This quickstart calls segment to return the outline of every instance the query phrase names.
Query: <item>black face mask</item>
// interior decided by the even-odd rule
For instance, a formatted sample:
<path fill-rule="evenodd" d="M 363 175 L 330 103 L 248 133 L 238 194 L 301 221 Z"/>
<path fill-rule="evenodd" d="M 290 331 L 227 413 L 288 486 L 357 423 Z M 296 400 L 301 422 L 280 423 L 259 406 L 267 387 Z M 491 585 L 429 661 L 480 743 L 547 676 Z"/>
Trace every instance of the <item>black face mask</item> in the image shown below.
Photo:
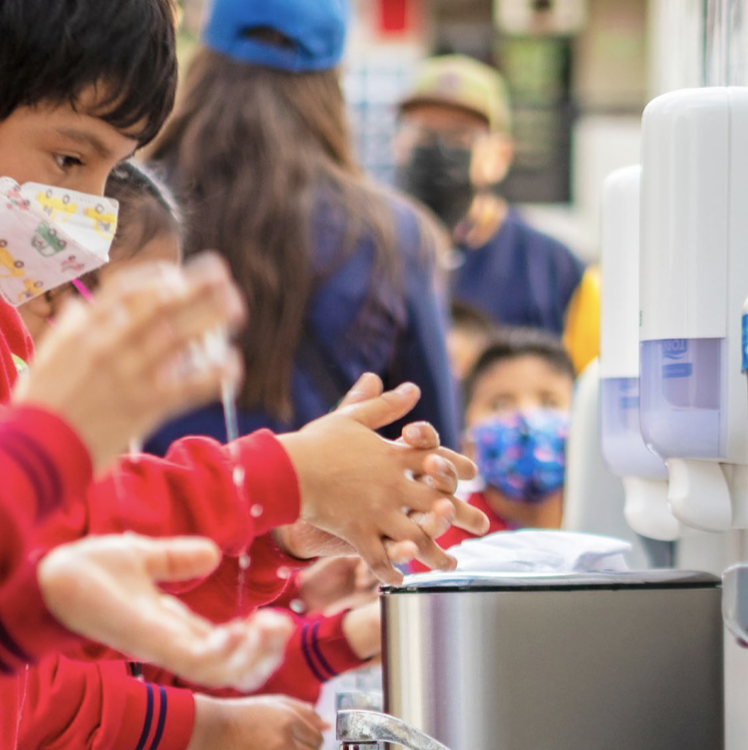
<path fill-rule="evenodd" d="M 447 147 L 438 142 L 413 147 L 409 161 L 398 169 L 398 183 L 403 190 L 429 207 L 450 229 L 454 229 L 467 214 L 475 194 L 470 178 L 470 170 L 472 149 Z"/>

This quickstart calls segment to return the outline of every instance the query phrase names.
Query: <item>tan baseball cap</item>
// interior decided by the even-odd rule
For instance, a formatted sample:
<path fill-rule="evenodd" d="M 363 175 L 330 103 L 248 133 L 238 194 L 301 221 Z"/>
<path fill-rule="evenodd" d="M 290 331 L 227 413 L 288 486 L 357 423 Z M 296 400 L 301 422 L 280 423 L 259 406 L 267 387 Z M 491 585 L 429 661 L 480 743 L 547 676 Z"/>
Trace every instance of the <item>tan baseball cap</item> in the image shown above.
<path fill-rule="evenodd" d="M 426 59 L 418 68 L 409 90 L 399 104 L 399 110 L 404 113 L 410 108 L 420 104 L 446 104 L 466 110 L 484 118 L 493 132 L 511 132 L 510 100 L 504 79 L 497 70 L 473 58 L 462 55 L 447 55 Z"/>

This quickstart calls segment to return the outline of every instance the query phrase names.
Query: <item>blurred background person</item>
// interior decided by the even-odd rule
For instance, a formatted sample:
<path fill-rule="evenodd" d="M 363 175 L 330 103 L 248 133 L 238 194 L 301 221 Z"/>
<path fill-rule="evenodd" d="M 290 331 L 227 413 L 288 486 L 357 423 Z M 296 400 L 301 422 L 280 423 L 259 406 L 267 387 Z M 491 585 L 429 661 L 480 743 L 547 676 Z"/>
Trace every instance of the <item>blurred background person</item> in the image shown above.
<path fill-rule="evenodd" d="M 454 245 L 450 286 L 453 299 L 481 310 L 497 324 L 539 328 L 561 337 L 564 333 L 570 306 L 584 274 L 583 263 L 562 243 L 530 226 L 501 195 L 501 184 L 511 168 L 514 150 L 511 129 L 510 101 L 503 78 L 494 68 L 464 55 L 445 55 L 424 60 L 416 71 L 412 84 L 399 103 L 400 128 L 394 142 L 399 186 L 430 208 L 448 226 Z M 584 327 L 577 317 L 567 338 L 570 349 L 576 346 L 576 339 L 585 335 Z M 585 313 L 594 318 L 597 312 L 585 304 Z"/>
<path fill-rule="evenodd" d="M 572 362 L 561 341 L 546 332 L 533 329 L 512 328 L 503 330 L 486 345 L 464 381 L 465 429 L 463 448 L 477 463 L 480 475 L 467 488 L 469 503 L 485 512 L 490 521 L 489 533 L 520 528 L 560 528 L 562 523 L 566 441 L 568 436 L 575 375 Z M 450 529 L 436 541 L 445 549 L 474 536 L 459 529 Z M 416 562 L 411 565 L 414 571 L 426 571 L 426 567 Z"/>
<path fill-rule="evenodd" d="M 457 440 L 456 410 L 445 345 L 444 314 L 435 286 L 435 251 L 440 231 L 432 220 L 394 193 L 374 185 L 361 173 L 353 154 L 338 71 L 348 24 L 349 3 L 336 0 L 310 3 L 299 0 L 217 0 L 212 8 L 202 38 L 189 67 L 180 104 L 151 156 L 185 205 L 188 222 L 184 245 L 188 257 L 202 247 L 215 248 L 226 258 L 245 295 L 252 322 L 240 343 L 247 376 L 238 396 L 240 434 L 265 426 L 280 432 L 304 424 L 330 410 L 363 371 L 374 371 L 388 384 L 410 379 L 420 387 L 423 395 L 410 419 L 429 419 L 439 431 L 444 444 L 454 446 Z M 162 454 L 173 439 L 185 434 L 206 434 L 225 440 L 224 417 L 219 403 L 167 426 L 149 444 L 149 449 Z"/>

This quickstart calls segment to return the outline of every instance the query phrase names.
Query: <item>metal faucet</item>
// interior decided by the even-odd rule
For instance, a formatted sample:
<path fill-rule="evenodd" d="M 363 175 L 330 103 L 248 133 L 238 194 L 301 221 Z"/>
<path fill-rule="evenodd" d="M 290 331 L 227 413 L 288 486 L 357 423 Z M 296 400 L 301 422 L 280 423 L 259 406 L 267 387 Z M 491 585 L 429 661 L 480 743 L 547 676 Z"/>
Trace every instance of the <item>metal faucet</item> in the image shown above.
<path fill-rule="evenodd" d="M 341 750 L 372 750 L 381 742 L 390 742 L 412 750 L 450 750 L 446 746 L 400 719 L 377 711 L 355 709 L 339 710 L 337 714 L 336 734 Z"/>

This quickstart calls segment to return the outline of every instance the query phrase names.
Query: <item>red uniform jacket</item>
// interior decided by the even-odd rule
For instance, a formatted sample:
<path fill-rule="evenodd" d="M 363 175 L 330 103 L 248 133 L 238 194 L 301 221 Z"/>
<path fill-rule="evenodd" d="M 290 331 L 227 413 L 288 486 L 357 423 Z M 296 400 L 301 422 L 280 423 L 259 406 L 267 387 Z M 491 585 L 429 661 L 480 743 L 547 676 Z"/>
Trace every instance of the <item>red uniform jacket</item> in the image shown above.
<path fill-rule="evenodd" d="M 233 460 L 224 447 L 206 438 L 187 438 L 178 442 L 164 460 L 148 456 L 123 461 L 114 471 L 88 489 L 85 502 L 70 497 L 62 511 L 48 521 L 38 540 L 41 549 L 91 533 L 106 533 L 130 530 L 154 536 L 198 533 L 215 539 L 226 555 L 218 570 L 206 580 L 182 587 L 181 597 L 196 610 L 216 621 L 244 615 L 281 594 L 287 578 L 278 574 L 303 564 L 286 556 L 275 544 L 268 532 L 275 526 L 293 522 L 298 516 L 299 498 L 295 472 L 284 450 L 269 432 L 262 431 L 239 440 L 239 459 L 246 469 L 246 485 L 238 492 L 232 480 Z M 153 686 L 131 677 L 123 667 L 81 664 L 57 658 L 29 671 L 21 681 L 0 678 L 0 737 L 10 737 L 21 726 L 20 742 L 40 743 L 35 732 L 46 730 L 47 742 L 59 740 L 55 747 L 107 747 L 98 741 L 113 742 L 117 748 L 177 749 L 186 746 L 193 724 L 194 704 L 190 694 L 172 687 Z M 309 698 L 319 690 L 319 679 L 360 664 L 343 637 L 340 618 L 299 624 L 290 644 L 287 675 L 272 677 L 270 690 Z M 15 311 L 0 308 L 0 332 L 11 331 L 0 343 L 0 352 L 9 350 L 8 342 L 24 339 Z M 101 647 L 90 646 L 77 656 L 114 656 Z M 240 569 L 237 556 L 248 551 L 251 564 L 245 572 Z M 0 399 L 6 399 L 14 377 L 11 371 Z M 75 695 L 99 695 L 100 701 L 73 699 Z M 55 735 L 55 727 L 64 727 L 65 738 Z M 56 694 L 70 696 L 70 701 L 54 700 Z M 105 710 L 115 700 L 117 711 Z M 124 703 L 115 696 L 128 695 Z M 31 352 L 24 347 L 24 360 Z M 177 724 L 183 731 L 171 731 Z"/>

